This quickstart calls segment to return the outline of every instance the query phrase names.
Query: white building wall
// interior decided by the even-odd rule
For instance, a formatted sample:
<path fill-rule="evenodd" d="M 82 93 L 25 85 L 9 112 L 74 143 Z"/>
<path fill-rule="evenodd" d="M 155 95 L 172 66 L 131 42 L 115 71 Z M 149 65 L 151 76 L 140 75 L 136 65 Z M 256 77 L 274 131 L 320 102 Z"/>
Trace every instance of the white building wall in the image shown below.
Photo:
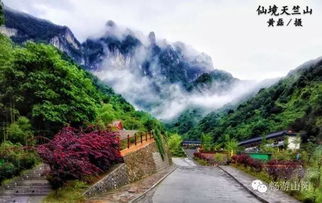
<path fill-rule="evenodd" d="M 290 136 L 286 139 L 288 139 L 288 144 L 287 148 L 293 150 L 301 149 L 300 148 L 301 138 L 298 136 Z"/>

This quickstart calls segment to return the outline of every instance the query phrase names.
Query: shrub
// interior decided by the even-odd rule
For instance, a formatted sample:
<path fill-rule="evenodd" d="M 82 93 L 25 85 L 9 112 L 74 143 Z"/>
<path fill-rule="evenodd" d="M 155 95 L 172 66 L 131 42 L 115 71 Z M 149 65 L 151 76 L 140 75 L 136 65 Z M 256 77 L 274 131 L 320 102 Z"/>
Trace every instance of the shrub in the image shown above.
<path fill-rule="evenodd" d="M 38 162 L 38 158 L 35 153 L 36 152 L 25 150 L 22 145 L 18 144 L 14 144 L 10 142 L 3 142 L 0 146 L 0 159 L 4 163 L 0 164 L 0 182 L 4 180 L 5 179 L 10 178 L 14 176 L 19 174 L 22 170 L 30 169 L 31 168 Z"/>
<path fill-rule="evenodd" d="M 61 188 L 49 194 L 44 200 L 44 202 L 49 203 L 63 203 L 61 202 L 68 203 L 77 203 L 86 202 L 84 197 L 83 194 L 85 191 L 89 186 L 86 182 L 81 181 L 77 180 L 73 180 L 68 182 Z"/>
<path fill-rule="evenodd" d="M 294 160 L 295 156 L 294 152 L 293 152 L 289 150 L 278 150 L 280 151 L 275 151 L 272 155 L 273 159 L 280 160 Z"/>
<path fill-rule="evenodd" d="M 182 137 L 176 134 L 174 134 L 170 136 L 168 140 L 168 146 L 170 151 L 172 155 L 172 156 L 181 157 L 185 156 L 184 152 L 181 146 L 182 141 Z"/>
<path fill-rule="evenodd" d="M 25 153 L 25 154 L 21 156 L 20 161 L 20 165 L 21 169 L 29 169 L 33 167 L 38 161 L 39 159 L 34 152 L 28 152 L 30 153 Z"/>
<path fill-rule="evenodd" d="M 8 139 L 13 143 L 21 143 L 19 144 L 27 145 L 28 140 L 29 140 L 33 137 L 33 133 L 31 129 L 32 127 L 28 118 L 21 116 L 23 117 L 19 117 L 17 121 L 13 123 L 10 124 L 7 129 L 8 135 Z"/>
<path fill-rule="evenodd" d="M 216 153 L 215 155 L 214 153 L 214 161 L 219 164 L 226 164 L 228 160 L 227 154 L 220 153 Z"/>
<path fill-rule="evenodd" d="M 225 154 L 215 153 L 217 154 L 211 153 L 195 152 L 194 154 L 194 158 L 195 157 L 199 159 L 201 159 L 205 161 L 209 164 L 211 165 L 216 164 L 226 164 L 228 159 L 227 160 L 227 155 Z"/>
<path fill-rule="evenodd" d="M 233 155 L 232 158 L 232 162 L 237 164 L 241 164 L 245 167 L 249 167 L 253 169 L 253 170 L 258 172 L 262 170 L 263 168 L 263 163 L 259 160 L 254 159 L 245 154 L 240 154 L 242 155 Z"/>
<path fill-rule="evenodd" d="M 268 174 L 274 179 L 275 182 L 277 179 L 281 179 L 285 180 L 290 179 L 295 176 L 301 176 L 300 172 L 302 171 L 297 169 L 301 169 L 302 167 L 301 163 L 293 161 L 286 161 L 272 160 L 266 163 L 268 164 L 266 166 Z"/>
<path fill-rule="evenodd" d="M 13 177 L 17 172 L 17 169 L 12 163 L 8 162 L 7 163 L 5 162 L 4 164 L 0 165 L 0 181 L 4 180 L 4 179 Z"/>
<path fill-rule="evenodd" d="M 253 159 L 252 160 L 249 164 L 250 167 L 257 172 L 258 172 L 262 171 L 263 167 L 263 163 L 259 160 Z"/>
<path fill-rule="evenodd" d="M 203 134 L 202 137 L 202 148 L 206 151 L 208 152 L 211 151 L 213 143 L 213 137 L 211 135 L 207 134 Z"/>
<path fill-rule="evenodd" d="M 116 132 L 101 131 L 93 129 L 88 129 L 85 131 L 81 131 L 71 127 L 64 127 L 48 144 L 40 145 L 37 150 L 42 159 L 50 166 L 49 179 L 54 186 L 61 185 L 63 181 L 75 179 L 81 179 L 91 175 L 97 175 L 110 168 L 114 164 L 121 162 L 122 158 L 119 151 L 119 139 Z"/>
<path fill-rule="evenodd" d="M 209 153 L 195 152 L 194 155 L 195 158 L 202 160 L 208 164 L 203 164 L 205 165 L 209 164 L 211 165 L 215 164 L 214 159 L 214 155 Z"/>
<path fill-rule="evenodd" d="M 252 160 L 253 159 L 248 156 L 249 155 L 244 154 L 240 154 L 242 155 L 237 155 L 233 156 L 237 164 L 243 164 L 245 168 L 246 167 L 247 167 Z"/>

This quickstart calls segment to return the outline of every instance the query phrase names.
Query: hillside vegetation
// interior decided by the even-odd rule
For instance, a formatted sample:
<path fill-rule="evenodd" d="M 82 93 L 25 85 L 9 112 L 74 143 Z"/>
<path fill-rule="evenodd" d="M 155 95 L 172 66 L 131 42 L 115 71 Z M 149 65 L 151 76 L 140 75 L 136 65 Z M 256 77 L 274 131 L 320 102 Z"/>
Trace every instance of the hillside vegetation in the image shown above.
<path fill-rule="evenodd" d="M 48 142 L 58 132 L 62 132 L 61 129 L 76 129 L 82 132 L 92 128 L 93 134 L 89 134 L 86 144 L 92 146 L 96 150 L 103 152 L 97 144 L 107 146 L 103 139 L 112 139 L 111 135 L 104 138 L 103 133 L 111 130 L 110 123 L 114 120 L 122 120 L 125 129 L 134 129 L 145 132 L 153 130 L 157 132 L 155 136 L 158 146 L 163 150 L 163 143 L 159 142 L 164 131 L 160 122 L 146 113 L 137 111 L 122 97 L 114 93 L 112 89 L 104 84 L 97 78 L 79 66 L 65 53 L 50 45 L 28 41 L 18 45 L 14 43 L 7 37 L 0 33 L 0 119 L 1 123 L 0 134 L 0 182 L 20 174 L 24 170 L 30 168 L 41 161 L 33 149 L 36 143 L 40 144 L 44 141 Z M 0 0 L 0 25 L 4 23 L 3 12 L 3 5 Z M 62 134 L 63 144 L 68 140 L 71 133 Z M 118 150 L 118 139 L 115 135 L 113 143 L 114 148 Z M 105 152 L 106 160 L 114 155 L 110 152 Z M 52 153 L 42 153 L 50 157 L 44 160 L 48 163 Z M 93 138 L 100 141 L 94 143 Z M 112 150 L 112 146 L 105 149 Z M 40 22 L 48 24 L 45 20 Z M 98 132 L 99 136 L 93 136 Z M 67 172 L 67 166 L 63 172 Z M 83 137 L 77 135 L 76 138 Z M 82 157 L 86 157 L 83 152 Z"/>
<path fill-rule="evenodd" d="M 322 60 L 318 59 L 307 63 L 295 70 L 291 72 L 283 79 L 276 84 L 269 88 L 262 89 L 253 97 L 235 108 L 230 109 L 220 113 L 212 112 L 200 121 L 198 125 L 185 134 L 188 139 L 199 139 L 203 133 L 208 133 L 213 136 L 215 142 L 219 142 L 223 140 L 226 134 L 239 140 L 243 140 L 249 138 L 264 135 L 276 131 L 290 129 L 297 131 L 306 131 L 309 136 L 314 136 L 322 140 Z"/>
<path fill-rule="evenodd" d="M 161 123 L 146 113 L 137 111 L 120 96 L 115 94 L 112 89 L 101 83 L 98 79 L 75 64 L 57 49 L 50 45 L 40 44 L 29 42 L 22 46 L 18 46 L 12 43 L 10 39 L 0 34 L 0 119 L 1 123 L 0 134 L 0 182 L 4 180 L 20 174 L 21 171 L 30 168 L 40 161 L 35 152 L 23 146 L 32 146 L 38 141 L 39 136 L 44 137 L 51 138 L 65 126 L 70 126 L 84 129 L 89 126 L 98 126 L 99 129 L 104 130 L 109 128 L 108 124 L 115 120 L 123 120 L 123 126 L 127 129 L 135 129 L 146 132 L 155 129 L 163 130 Z"/>
<path fill-rule="evenodd" d="M 0 117 L 5 128 L 16 121 L 22 116 L 30 120 L 32 126 L 32 130 L 38 135 L 51 136 L 65 125 L 69 124 L 76 127 L 92 124 L 98 124 L 102 125 L 110 122 L 115 119 L 120 119 L 124 121 L 125 128 L 145 130 L 149 122 L 155 120 L 147 114 L 142 112 L 138 112 L 120 96 L 115 94 L 110 88 L 102 84 L 93 76 L 70 61 L 65 60 L 66 56 L 62 55 L 57 49 L 51 46 L 29 42 L 22 47 L 14 45 L 10 40 L 2 35 L 0 35 L 0 111 Z M 1 132 L 2 136 L 8 132 Z"/>

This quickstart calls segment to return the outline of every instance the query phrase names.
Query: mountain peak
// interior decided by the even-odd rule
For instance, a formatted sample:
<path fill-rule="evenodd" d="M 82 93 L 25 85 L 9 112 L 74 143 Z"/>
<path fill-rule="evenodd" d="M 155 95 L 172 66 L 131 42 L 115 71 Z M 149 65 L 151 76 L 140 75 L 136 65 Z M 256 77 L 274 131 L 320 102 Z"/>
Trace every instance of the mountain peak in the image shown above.
<path fill-rule="evenodd" d="M 148 37 L 151 44 L 155 44 L 156 42 L 156 36 L 154 32 L 153 31 L 149 33 Z"/>
<path fill-rule="evenodd" d="M 106 26 L 109 27 L 115 27 L 116 25 L 114 21 L 113 20 L 109 20 L 106 22 Z"/>
<path fill-rule="evenodd" d="M 82 44 L 77 40 L 72 32 L 68 27 L 56 25 L 48 21 L 42 20 L 16 11 L 6 10 L 6 17 L 7 20 L 5 24 L 6 28 L 15 29 L 6 31 L 15 35 L 10 37 L 16 42 L 22 43 L 28 40 L 32 40 L 40 42 L 50 43 L 65 53 L 86 69 L 92 72 L 138 108 L 148 111 L 156 116 L 167 119 L 185 109 L 189 103 L 199 102 L 194 99 L 195 94 L 199 94 L 206 91 L 211 97 L 224 91 L 228 91 L 233 84 L 235 80 L 230 74 L 215 70 L 210 56 L 199 52 L 182 42 L 170 43 L 165 40 L 157 39 L 154 31 L 145 36 L 139 32 L 117 25 L 114 21 L 110 20 L 106 22 L 106 30 L 104 34 L 95 38 L 88 39 Z M 177 104 L 178 103 L 183 106 L 172 112 L 167 112 L 168 106 Z M 204 74 L 210 74 L 206 83 L 202 84 L 202 79 L 197 79 Z M 203 91 L 191 91 L 191 87 L 196 83 Z M 220 90 L 215 87 L 226 87 Z"/>

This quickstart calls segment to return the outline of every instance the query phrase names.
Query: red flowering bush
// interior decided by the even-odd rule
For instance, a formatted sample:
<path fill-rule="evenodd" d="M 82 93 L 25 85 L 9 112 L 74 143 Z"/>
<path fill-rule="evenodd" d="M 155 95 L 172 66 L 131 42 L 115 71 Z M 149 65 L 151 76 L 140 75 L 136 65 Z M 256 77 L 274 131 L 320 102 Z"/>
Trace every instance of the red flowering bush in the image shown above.
<path fill-rule="evenodd" d="M 194 155 L 194 157 L 205 160 L 205 162 L 206 160 L 208 164 L 213 164 L 215 163 L 214 158 L 214 154 L 206 153 L 199 152 L 195 152 Z"/>
<path fill-rule="evenodd" d="M 226 164 L 227 162 L 227 156 L 226 154 L 218 153 L 211 153 L 199 152 L 195 152 L 194 155 L 194 157 L 204 160 L 209 164 L 211 165 L 216 164 Z"/>
<path fill-rule="evenodd" d="M 278 179 L 282 179 L 286 180 L 291 178 L 295 176 L 299 178 L 300 177 L 302 176 L 302 172 L 303 168 L 301 164 L 301 163 L 293 161 L 277 160 L 272 160 L 268 162 L 267 161 L 266 168 L 268 173 L 275 181 Z"/>
<path fill-rule="evenodd" d="M 238 164 L 242 164 L 246 167 L 250 165 L 251 165 L 251 164 L 253 160 L 252 158 L 245 154 L 240 154 L 242 155 L 235 155 L 237 156 L 236 159 L 236 163 Z"/>
<path fill-rule="evenodd" d="M 232 156 L 232 162 L 237 164 L 241 164 L 245 166 L 243 167 L 249 167 L 258 172 L 262 170 L 263 168 L 263 163 L 259 160 L 254 159 L 249 156 L 246 154 L 242 154 L 240 155 L 236 155 Z"/>
<path fill-rule="evenodd" d="M 117 133 L 92 129 L 81 131 L 71 127 L 64 127 L 49 143 L 38 146 L 37 150 L 42 159 L 50 166 L 49 179 L 53 185 L 60 186 L 65 180 L 76 179 L 81 179 L 86 176 L 93 175 L 97 175 L 111 167 L 112 165 L 122 161 L 119 149 L 119 140 Z"/>
<path fill-rule="evenodd" d="M 249 161 L 249 166 L 254 170 L 258 172 L 262 171 L 263 167 L 263 163 L 259 160 L 253 159 L 251 159 L 250 163 Z"/>
<path fill-rule="evenodd" d="M 233 155 L 231 158 L 231 162 L 233 163 L 237 163 L 237 159 L 239 155 Z"/>

